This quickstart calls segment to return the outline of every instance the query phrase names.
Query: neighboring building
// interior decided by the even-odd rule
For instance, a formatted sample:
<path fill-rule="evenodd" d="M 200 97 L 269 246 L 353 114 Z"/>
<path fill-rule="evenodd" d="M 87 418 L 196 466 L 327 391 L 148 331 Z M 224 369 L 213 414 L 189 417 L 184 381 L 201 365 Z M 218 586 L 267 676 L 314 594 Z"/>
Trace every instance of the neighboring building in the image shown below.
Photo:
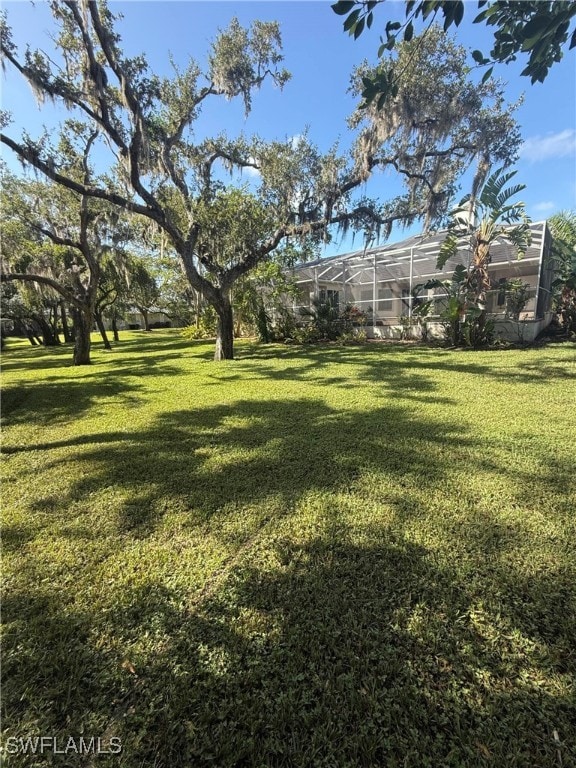
<path fill-rule="evenodd" d="M 414 288 L 433 279 L 448 280 L 458 264 L 469 265 L 470 250 L 464 237 L 457 256 L 449 260 L 442 271 L 436 268 L 437 256 L 447 233 L 441 232 L 428 237 L 414 236 L 397 243 L 349 253 L 298 265 L 294 269 L 294 276 L 300 291 L 300 300 L 294 303 L 293 309 L 296 315 L 301 307 L 309 308 L 313 299 L 317 297 L 342 308 L 349 303 L 357 306 L 367 317 L 368 336 L 393 338 L 406 334 L 416 301 L 413 297 Z M 551 236 L 545 221 L 531 224 L 532 242 L 524 256 L 519 260 L 513 245 L 496 241 L 492 246 L 488 270 L 492 287 L 487 296 L 487 309 L 496 326 L 496 333 L 504 337 L 532 341 L 552 320 L 551 303 L 551 284 L 555 273 L 551 252 Z M 529 285 L 529 298 L 517 322 L 508 317 L 504 282 L 518 278 Z M 419 293 L 425 298 L 435 298 L 428 324 L 432 332 L 442 310 L 444 293 L 438 288 Z M 414 336 L 419 334 L 416 324 L 412 329 Z"/>
<path fill-rule="evenodd" d="M 124 318 L 117 323 L 119 329 L 127 329 L 136 330 L 145 328 L 145 319 L 142 313 L 135 308 L 125 314 Z M 149 328 L 165 328 L 172 327 L 174 324 L 170 317 L 161 310 L 156 308 L 151 308 L 148 313 Z M 111 322 L 107 320 L 105 324 L 108 330 Z"/>

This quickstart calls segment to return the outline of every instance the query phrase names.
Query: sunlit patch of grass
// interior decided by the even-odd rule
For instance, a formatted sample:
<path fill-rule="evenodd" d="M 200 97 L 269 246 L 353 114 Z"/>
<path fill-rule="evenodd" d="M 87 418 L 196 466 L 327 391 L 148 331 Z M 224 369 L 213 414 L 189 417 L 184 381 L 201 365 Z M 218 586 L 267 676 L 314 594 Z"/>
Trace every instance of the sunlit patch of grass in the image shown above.
<path fill-rule="evenodd" d="M 550 766 L 575 762 L 576 588 L 574 443 L 576 404 L 576 348 L 568 344 L 528 350 L 469 352 L 387 346 L 287 348 L 238 342 L 236 361 L 215 364 L 207 342 L 184 342 L 176 332 L 130 333 L 109 353 L 96 346 L 91 368 L 72 368 L 69 349 L 44 350 L 10 342 L 3 361 L 4 528 L 3 689 L 4 737 L 113 735 L 123 739 L 123 754 L 97 757 L 100 765 L 135 766 Z M 78 756 L 35 756 L 34 766 L 78 765 Z M 7 764 L 30 766 L 30 756 L 7 755 Z"/>

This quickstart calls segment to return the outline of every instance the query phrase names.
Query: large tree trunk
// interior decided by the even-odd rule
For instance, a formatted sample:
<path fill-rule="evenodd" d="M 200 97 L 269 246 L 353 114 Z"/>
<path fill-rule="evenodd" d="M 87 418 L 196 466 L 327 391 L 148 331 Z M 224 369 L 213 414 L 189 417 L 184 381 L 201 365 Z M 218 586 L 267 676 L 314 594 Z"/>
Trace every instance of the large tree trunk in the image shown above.
<path fill-rule="evenodd" d="M 483 307 L 478 318 L 478 327 L 481 329 L 485 326 L 487 318 L 486 304 L 487 292 L 490 288 L 490 279 L 488 273 L 488 266 L 490 259 L 490 243 L 484 240 L 479 240 L 473 255 L 473 268 L 476 293 L 476 302 Z"/>
<path fill-rule="evenodd" d="M 148 332 L 151 330 L 149 324 L 149 314 L 147 309 L 143 308 L 139 308 L 142 315 L 144 319 L 144 323 L 145 327 L 144 330 Z"/>
<path fill-rule="evenodd" d="M 234 329 L 233 322 L 233 315 L 231 303 L 229 297 L 225 295 L 220 295 L 218 302 L 214 305 L 218 316 L 216 344 L 214 360 L 229 360 L 233 359 L 233 333 Z"/>
<path fill-rule="evenodd" d="M 16 318 L 14 322 L 15 322 L 14 331 L 15 335 L 25 335 L 29 341 L 32 346 L 37 346 L 41 345 L 39 340 L 35 337 L 32 326 L 31 321 L 20 318 Z"/>
<path fill-rule="evenodd" d="M 58 332 L 58 303 L 53 305 L 50 311 L 50 323 L 53 333 L 56 345 L 60 345 L 59 333 Z"/>
<path fill-rule="evenodd" d="M 65 303 L 63 300 L 59 302 L 60 312 L 62 327 L 65 343 L 72 343 L 73 339 L 68 323 Z"/>
<path fill-rule="evenodd" d="M 43 346 L 50 347 L 59 345 L 59 339 L 55 334 L 51 325 L 45 318 L 40 315 L 38 315 L 33 317 L 40 330 L 42 337 Z"/>
<path fill-rule="evenodd" d="M 73 360 L 74 365 L 86 365 L 90 364 L 91 334 L 93 319 L 92 313 L 89 308 L 81 309 L 75 308 L 73 313 L 74 317 L 75 335 L 75 342 Z"/>
<path fill-rule="evenodd" d="M 32 332 L 29 328 L 26 328 L 25 333 L 28 339 L 32 346 L 39 346 L 39 342 L 37 340 L 34 336 Z"/>
<path fill-rule="evenodd" d="M 102 316 L 100 312 L 95 312 L 94 316 L 96 321 L 97 326 L 103 341 L 105 349 L 111 350 L 112 348 L 107 335 Z"/>

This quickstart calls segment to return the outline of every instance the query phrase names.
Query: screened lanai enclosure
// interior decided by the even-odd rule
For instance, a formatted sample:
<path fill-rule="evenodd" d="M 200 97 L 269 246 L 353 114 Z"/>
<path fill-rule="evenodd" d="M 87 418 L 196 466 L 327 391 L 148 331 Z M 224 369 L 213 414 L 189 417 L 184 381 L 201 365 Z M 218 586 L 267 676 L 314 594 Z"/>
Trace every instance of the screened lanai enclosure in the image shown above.
<path fill-rule="evenodd" d="M 341 309 L 352 304 L 362 312 L 368 336 L 397 338 L 413 325 L 413 335 L 418 335 L 417 307 L 422 301 L 433 300 L 426 324 L 432 328 L 446 305 L 447 293 L 440 288 L 422 289 L 423 285 L 432 279 L 445 280 L 450 278 L 458 264 L 469 266 L 471 254 L 468 238 L 461 238 L 456 256 L 450 259 L 441 271 L 436 268 L 439 250 L 446 236 L 446 231 L 429 236 L 413 236 L 398 243 L 353 252 L 294 266 L 294 277 L 299 293 L 292 307 L 295 314 L 301 317 L 301 308 L 310 308 L 315 298 Z M 504 337 L 518 335 L 518 323 L 523 324 L 522 333 L 526 341 L 535 337 L 551 320 L 551 285 L 554 274 L 550 233 L 545 221 L 531 224 L 531 244 L 522 258 L 518 259 L 515 247 L 503 240 L 495 242 L 491 248 L 488 270 L 491 287 L 487 296 L 487 311 L 496 322 L 497 331 Z M 512 317 L 508 300 L 510 280 L 516 280 L 526 288 L 527 300 L 521 312 Z"/>

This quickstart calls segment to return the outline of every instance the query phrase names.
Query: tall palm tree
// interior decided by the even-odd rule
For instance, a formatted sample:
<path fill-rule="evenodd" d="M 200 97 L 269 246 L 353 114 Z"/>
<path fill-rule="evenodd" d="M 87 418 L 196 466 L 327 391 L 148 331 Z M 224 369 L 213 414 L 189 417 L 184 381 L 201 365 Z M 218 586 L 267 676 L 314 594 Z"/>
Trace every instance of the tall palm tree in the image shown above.
<path fill-rule="evenodd" d="M 463 238 L 468 237 L 470 257 L 468 268 L 467 285 L 473 302 L 480 311 L 478 322 L 480 326 L 484 325 L 486 318 L 486 295 L 490 287 L 488 268 L 491 246 L 498 240 L 508 242 L 516 248 L 518 259 L 523 256 L 531 242 L 530 219 L 526 214 L 524 202 L 510 202 L 511 198 L 524 189 L 526 185 L 516 185 L 506 188 L 506 184 L 515 176 L 516 171 L 505 173 L 501 167 L 493 173 L 487 180 L 478 196 L 467 195 L 453 212 L 453 220 L 449 227 L 447 236 L 440 249 L 437 264 L 437 269 L 442 269 L 450 258 L 455 256 Z"/>

